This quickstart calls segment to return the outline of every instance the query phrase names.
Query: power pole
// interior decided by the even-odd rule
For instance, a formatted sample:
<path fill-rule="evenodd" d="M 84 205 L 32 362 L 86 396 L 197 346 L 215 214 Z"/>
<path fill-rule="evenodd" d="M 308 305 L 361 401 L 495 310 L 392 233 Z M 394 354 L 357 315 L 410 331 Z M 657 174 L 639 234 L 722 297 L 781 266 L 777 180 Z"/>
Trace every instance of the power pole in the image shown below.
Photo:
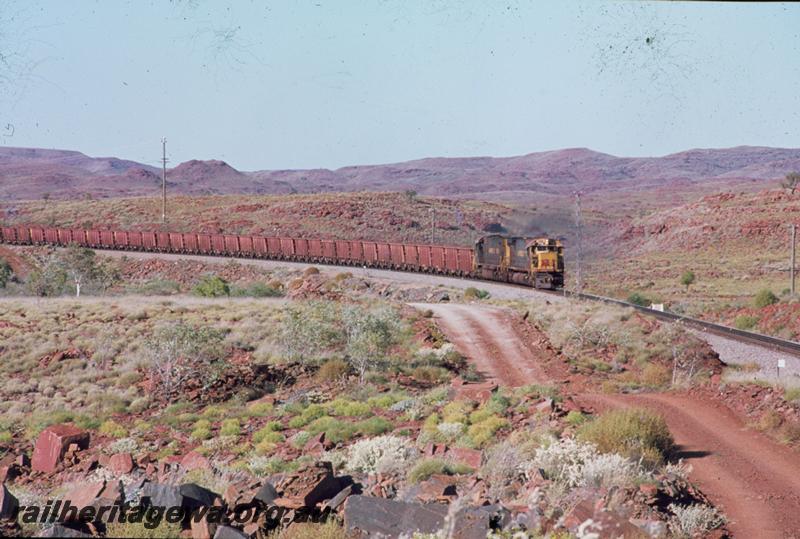
<path fill-rule="evenodd" d="M 167 140 L 163 136 L 161 140 L 162 144 L 162 187 L 162 224 L 166 224 L 166 166 L 167 162 L 166 153 L 166 144 Z"/>
<path fill-rule="evenodd" d="M 795 283 L 795 279 L 796 257 L 796 231 L 797 225 L 792 223 L 791 228 L 791 256 L 790 275 L 791 285 L 790 289 L 791 291 L 791 295 L 794 296 L 796 291 Z"/>
<path fill-rule="evenodd" d="M 578 294 L 582 293 L 582 220 L 581 199 L 581 195 L 580 191 L 575 191 L 575 216 L 576 238 L 576 293 Z"/>
<path fill-rule="evenodd" d="M 430 209 L 431 215 L 431 236 L 430 243 L 433 244 L 435 243 L 435 208 L 431 207 Z"/>

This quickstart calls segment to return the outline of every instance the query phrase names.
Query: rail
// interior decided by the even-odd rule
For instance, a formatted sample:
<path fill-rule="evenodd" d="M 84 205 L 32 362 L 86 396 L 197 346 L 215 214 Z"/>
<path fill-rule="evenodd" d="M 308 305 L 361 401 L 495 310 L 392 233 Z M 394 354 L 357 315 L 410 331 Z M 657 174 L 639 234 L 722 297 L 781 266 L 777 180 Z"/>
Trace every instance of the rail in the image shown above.
<path fill-rule="evenodd" d="M 560 291 L 537 289 L 541 293 L 564 295 L 592 301 L 596 301 L 628 307 L 660 319 L 678 322 L 696 329 L 741 341 L 784 352 L 800 357 L 800 343 L 758 333 L 738 329 L 666 311 L 657 310 L 612 298 L 566 290 Z M 304 261 L 313 263 L 346 266 L 362 264 L 354 259 L 330 258 L 320 251 L 319 257 L 308 256 L 310 252 L 302 254 L 293 252 L 291 258 L 276 255 L 268 250 L 261 252 L 252 251 L 248 253 L 242 252 L 228 253 L 226 243 L 222 244 L 222 252 L 189 252 L 172 248 L 169 239 L 170 233 L 160 233 L 158 237 L 167 236 L 167 245 L 159 245 L 154 233 L 150 233 L 154 236 L 152 245 L 142 244 L 121 246 L 115 245 L 113 238 L 110 245 L 106 245 L 100 238 L 100 231 L 97 231 L 98 238 L 96 242 L 91 242 L 88 235 L 84 236 L 85 242 L 78 242 L 93 248 L 125 251 L 129 249 L 150 252 L 172 252 L 176 254 L 223 256 L 230 258 L 259 258 L 300 262 Z M 477 276 L 472 272 L 466 272 L 461 257 L 456 257 L 452 266 L 444 251 L 464 251 L 468 249 L 446 246 L 418 245 L 429 249 L 428 259 L 432 266 L 420 266 L 422 250 L 417 255 L 417 267 L 405 263 L 400 267 L 396 266 L 390 245 L 403 247 L 402 244 L 379 243 L 387 247 L 388 256 L 384 259 L 376 254 L 375 260 L 365 261 L 373 268 L 425 273 L 436 272 L 484 282 L 499 282 Z M 42 233 L 40 238 L 29 236 L 23 239 L 17 236 L 15 231 L 13 239 L 7 235 L 15 228 L 3 227 L 0 231 L 0 243 L 30 245 L 44 244 L 58 246 L 64 246 L 64 242 L 57 239 L 53 240 L 45 235 L 44 228 L 36 228 Z M 434 250 L 441 250 L 441 261 L 435 261 L 430 252 Z M 500 281 L 500 284 L 531 289 L 530 286 Z M 71 234 L 70 230 L 58 229 L 67 232 Z M 104 231 L 113 235 L 113 231 Z M 364 242 L 375 244 L 380 242 Z"/>

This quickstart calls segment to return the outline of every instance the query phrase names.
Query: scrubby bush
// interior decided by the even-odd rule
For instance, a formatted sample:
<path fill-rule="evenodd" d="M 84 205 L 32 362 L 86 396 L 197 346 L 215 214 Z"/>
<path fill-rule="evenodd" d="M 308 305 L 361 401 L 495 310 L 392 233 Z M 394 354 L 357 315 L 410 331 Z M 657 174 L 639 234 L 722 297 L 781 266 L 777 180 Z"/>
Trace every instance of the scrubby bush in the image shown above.
<path fill-rule="evenodd" d="M 483 447 L 489 443 L 494 437 L 497 431 L 509 425 L 507 420 L 496 415 L 492 415 L 479 422 L 472 424 L 468 429 L 467 433 L 473 445 L 477 447 Z"/>
<path fill-rule="evenodd" d="M 345 399 L 336 399 L 328 405 L 331 415 L 349 417 L 364 417 L 370 415 L 371 411 L 371 406 L 367 403 L 356 401 L 352 401 Z"/>
<path fill-rule="evenodd" d="M 248 415 L 256 417 L 263 417 L 267 416 L 274 411 L 274 406 L 272 403 L 263 401 L 265 402 L 255 402 L 250 404 L 247 408 Z"/>
<path fill-rule="evenodd" d="M 267 284 L 258 282 L 243 286 L 236 286 L 230 287 L 230 291 L 229 295 L 233 297 L 279 297 L 283 296 L 283 291 L 279 288 L 275 288 Z"/>
<path fill-rule="evenodd" d="M 725 523 L 726 519 L 719 512 L 716 508 L 702 504 L 683 506 L 674 504 L 670 504 L 669 508 L 672 512 L 674 516 L 670 521 L 670 529 L 676 537 L 683 538 L 687 538 L 703 536 L 708 532 L 719 527 Z"/>
<path fill-rule="evenodd" d="M 347 470 L 364 473 L 385 472 L 399 472 L 405 470 L 409 464 L 417 457 L 417 452 L 408 439 L 389 435 L 361 440 L 353 444 L 349 449 L 346 464 Z"/>
<path fill-rule="evenodd" d="M 220 435 L 225 436 L 239 436 L 241 432 L 241 428 L 239 420 L 236 418 L 231 418 L 223 421 L 220 430 Z"/>
<path fill-rule="evenodd" d="M 122 438 L 128 435 L 127 429 L 121 425 L 110 419 L 102 423 L 98 430 L 101 433 L 114 438 Z"/>
<path fill-rule="evenodd" d="M 771 290 L 767 289 L 763 289 L 758 292 L 754 298 L 753 303 L 754 307 L 761 308 L 778 303 L 779 299 Z"/>
<path fill-rule="evenodd" d="M 464 299 L 470 300 L 477 299 L 484 299 L 489 298 L 490 294 L 487 290 L 480 289 L 473 287 L 469 287 L 463 292 Z"/>
<path fill-rule="evenodd" d="M 5 288 L 7 284 L 10 280 L 12 276 L 13 272 L 11 267 L 9 263 L 4 259 L 0 257 L 0 288 Z"/>
<path fill-rule="evenodd" d="M 378 416 L 360 421 L 355 425 L 357 431 L 365 435 L 372 436 L 382 434 L 391 430 L 393 426 L 390 421 Z"/>
<path fill-rule="evenodd" d="M 312 435 L 317 435 L 324 431 L 326 440 L 334 444 L 346 441 L 352 438 L 357 433 L 357 427 L 351 423 L 327 416 L 323 416 L 314 420 L 308 425 L 306 430 Z"/>
<path fill-rule="evenodd" d="M 636 305 L 640 306 L 647 307 L 651 304 L 651 300 L 640 293 L 635 292 L 630 294 L 627 298 L 627 302 Z"/>
<path fill-rule="evenodd" d="M 300 414 L 289 421 L 289 428 L 301 428 L 307 425 L 311 422 L 325 415 L 325 410 L 323 406 L 319 404 L 310 404 L 302 410 Z"/>
<path fill-rule="evenodd" d="M 230 296 L 230 288 L 228 282 L 217 276 L 205 276 L 193 287 L 193 294 L 203 297 L 215 297 Z"/>
<path fill-rule="evenodd" d="M 442 459 L 431 458 L 418 461 L 408 473 L 408 481 L 412 483 L 418 483 L 424 481 L 437 474 L 452 475 L 463 474 L 473 472 L 472 468 L 465 465 L 446 461 Z"/>
<path fill-rule="evenodd" d="M 349 371 L 349 364 L 345 361 L 341 359 L 330 359 L 321 365 L 317 373 L 317 377 L 320 381 L 327 382 L 332 382 L 340 380 L 346 377 Z"/>
<path fill-rule="evenodd" d="M 645 476 L 639 464 L 617 454 L 600 454 L 595 445 L 568 438 L 554 441 L 546 447 L 538 449 L 531 465 L 541 470 L 546 478 L 571 488 L 578 487 L 596 487 L 627 486 Z"/>
<path fill-rule="evenodd" d="M 606 453 L 619 453 L 634 460 L 639 460 L 653 466 L 661 463 L 671 452 L 675 444 L 665 420 L 660 416 L 644 409 L 626 409 L 607 412 L 582 426 L 579 430 L 579 435 L 581 439 L 596 445 L 599 451 Z"/>
<path fill-rule="evenodd" d="M 759 320 L 757 317 L 746 315 L 741 315 L 736 317 L 734 321 L 734 325 L 737 329 L 744 330 L 749 330 L 753 328 L 758 324 Z"/>

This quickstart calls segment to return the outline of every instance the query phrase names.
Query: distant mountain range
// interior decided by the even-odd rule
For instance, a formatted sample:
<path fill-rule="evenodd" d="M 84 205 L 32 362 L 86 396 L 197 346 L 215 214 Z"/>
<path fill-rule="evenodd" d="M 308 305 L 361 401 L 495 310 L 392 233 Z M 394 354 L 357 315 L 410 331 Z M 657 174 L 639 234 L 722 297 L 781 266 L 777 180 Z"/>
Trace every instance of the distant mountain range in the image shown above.
<path fill-rule="evenodd" d="M 695 149 L 660 157 L 636 158 L 617 157 L 583 148 L 557 150 L 512 157 L 429 158 L 393 164 L 345 167 L 338 169 L 239 171 L 221 161 L 188 161 L 168 170 L 168 184 L 171 192 L 191 195 L 212 194 L 271 194 L 368 191 L 415 191 L 420 194 L 505 201 L 521 201 L 569 195 L 578 189 L 586 193 L 625 193 L 706 183 L 733 185 L 743 182 L 775 180 L 794 170 L 800 170 L 800 149 L 743 146 L 724 149 Z M 116 158 L 93 158 L 76 151 L 0 147 L 0 196 L 4 201 L 49 198 L 63 199 L 158 195 L 161 169 L 132 161 Z"/>

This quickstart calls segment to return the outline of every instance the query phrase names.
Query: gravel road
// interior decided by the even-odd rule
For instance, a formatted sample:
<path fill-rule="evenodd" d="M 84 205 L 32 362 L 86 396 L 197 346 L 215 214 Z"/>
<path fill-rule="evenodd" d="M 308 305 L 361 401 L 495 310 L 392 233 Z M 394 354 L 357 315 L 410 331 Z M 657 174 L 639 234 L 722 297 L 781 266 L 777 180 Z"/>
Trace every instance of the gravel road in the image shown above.
<path fill-rule="evenodd" d="M 777 382 L 787 386 L 800 386 L 800 357 L 790 354 L 773 350 L 753 344 L 743 343 L 727 337 L 692 329 L 691 331 L 699 337 L 707 341 L 718 354 L 722 361 L 731 365 L 745 365 L 754 363 L 760 366 L 760 371 L 734 373 L 732 377 L 740 380 L 751 379 L 759 379 Z M 778 377 L 777 366 L 780 359 L 785 361 L 786 368 L 780 370 L 780 377 Z"/>

